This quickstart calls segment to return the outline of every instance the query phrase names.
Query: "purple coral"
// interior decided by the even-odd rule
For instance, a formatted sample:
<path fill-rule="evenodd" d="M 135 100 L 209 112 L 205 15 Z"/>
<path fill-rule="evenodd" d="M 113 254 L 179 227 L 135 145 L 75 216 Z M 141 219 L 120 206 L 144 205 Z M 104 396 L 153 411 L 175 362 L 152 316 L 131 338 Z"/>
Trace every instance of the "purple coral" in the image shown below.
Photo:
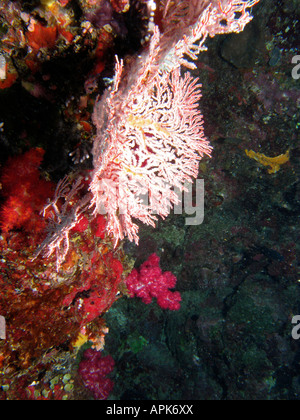
<path fill-rule="evenodd" d="M 85 19 L 93 24 L 95 28 L 99 29 L 103 27 L 108 24 L 112 27 L 117 34 L 125 35 L 127 34 L 127 30 L 122 20 L 122 16 L 114 11 L 112 4 L 107 0 L 102 0 L 100 7 L 93 9 L 95 10 L 88 11 L 85 15 Z"/>
<path fill-rule="evenodd" d="M 105 400 L 113 389 L 114 383 L 110 378 L 107 378 L 107 375 L 112 372 L 115 363 L 111 355 L 103 356 L 102 352 L 92 349 L 88 349 L 84 352 L 82 361 L 80 362 L 78 372 L 81 377 L 86 388 L 92 393 L 94 398 L 98 400 Z"/>

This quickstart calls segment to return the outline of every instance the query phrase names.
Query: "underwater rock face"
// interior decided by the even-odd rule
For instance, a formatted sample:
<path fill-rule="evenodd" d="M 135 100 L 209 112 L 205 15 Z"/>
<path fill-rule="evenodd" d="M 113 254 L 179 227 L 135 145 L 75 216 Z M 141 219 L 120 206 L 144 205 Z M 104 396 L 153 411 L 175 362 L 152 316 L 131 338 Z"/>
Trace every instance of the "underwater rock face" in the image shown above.
<path fill-rule="evenodd" d="M 185 226 L 185 215 L 171 214 L 155 228 L 139 224 L 139 246 L 124 241 L 114 248 L 114 239 L 107 235 L 107 218 L 100 213 L 93 219 L 90 207 L 79 217 L 66 235 L 64 229 L 57 242 L 64 258 L 58 271 L 56 251 L 47 257 L 35 252 L 49 233 L 57 232 L 57 224 L 66 228 L 68 210 L 90 193 L 96 130 L 91 114 L 105 93 L 121 88 L 119 98 L 125 98 L 139 69 L 136 65 L 148 57 L 154 25 L 158 25 L 161 36 L 174 33 L 172 25 L 176 23 L 185 36 L 186 19 L 178 18 L 192 5 L 187 24 L 194 23 L 205 2 L 126 0 L 50 0 L 24 2 L 3 0 L 0 5 L 0 310 L 0 399 L 83 399 L 98 398 L 167 400 L 178 399 L 299 399 L 298 344 L 292 335 L 292 314 L 298 314 L 299 294 L 297 264 L 299 249 L 299 82 L 292 70 L 296 65 L 299 28 L 299 2 L 265 0 L 251 9 L 254 19 L 240 37 L 223 35 L 204 41 L 209 50 L 201 52 L 196 62 L 191 57 L 198 49 L 185 50 L 187 44 L 178 44 L 179 51 L 189 51 L 181 59 L 194 68 L 191 74 L 202 83 L 200 105 L 204 121 L 204 132 L 214 149 L 209 160 L 204 157 L 199 164 L 199 176 L 205 180 L 205 218 L 200 226 Z M 139 104 L 137 115 L 130 111 L 126 116 L 127 131 L 122 124 L 116 125 L 116 135 L 125 130 L 128 138 L 139 137 L 142 152 L 151 156 L 149 141 L 161 136 L 168 142 L 165 119 L 174 124 L 171 105 L 167 117 L 149 112 L 146 119 L 144 104 L 158 99 L 157 86 L 144 102 L 133 94 L 133 105 Z M 114 155 L 114 163 L 132 177 L 147 167 L 148 161 L 137 162 L 137 144 L 131 143 L 131 166 L 124 167 L 124 159 Z M 95 354 L 94 369 L 87 368 L 87 388 L 77 368 L 89 362 L 88 352 Z M 144 299 L 129 299 L 128 280 L 131 270 L 136 295 L 145 287 Z M 123 66 L 119 87 L 113 84 L 116 54 Z M 109 378 L 104 375 L 106 358 L 109 353 L 117 365 Z M 140 267 L 149 268 L 154 277 L 145 276 L 147 287 L 141 283 Z M 140 86 L 141 95 L 150 86 L 148 69 Z M 175 302 L 177 311 L 165 311 L 175 294 L 182 297 Z M 153 252 L 160 258 L 160 266 L 146 263 Z M 158 41 L 165 54 L 170 45 L 167 37 Z M 211 1 L 228 14 L 227 1 Z M 62 195 L 53 200 L 54 191 L 61 178 Z M 181 149 L 174 150 L 174 139 L 170 135 L 170 150 L 177 159 Z M 191 126 L 181 119 L 176 129 L 183 132 Z M 175 285 L 174 276 L 164 277 L 170 271 L 177 279 L 175 293 L 167 288 Z M 174 65 L 174 54 L 170 54 L 166 67 Z M 161 280 L 161 285 L 150 287 L 149 280 Z M 167 304 L 158 299 L 159 292 L 168 297 Z M 97 156 L 101 160 L 103 144 L 100 140 Z M 227 20 L 222 20 L 221 29 L 228 30 Z M 193 111 L 186 113 L 193 123 Z M 74 191 L 71 186 L 75 182 L 80 188 Z M 104 123 L 109 109 L 104 107 Z M 127 101 L 120 100 L 120 111 Z"/>

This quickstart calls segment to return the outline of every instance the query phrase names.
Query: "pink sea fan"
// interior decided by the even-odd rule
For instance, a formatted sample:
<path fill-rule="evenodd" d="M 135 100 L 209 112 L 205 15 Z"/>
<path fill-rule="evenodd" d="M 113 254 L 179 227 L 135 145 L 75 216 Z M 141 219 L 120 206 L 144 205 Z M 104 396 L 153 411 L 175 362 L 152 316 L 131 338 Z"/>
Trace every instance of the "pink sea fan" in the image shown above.
<path fill-rule="evenodd" d="M 191 68 L 197 68 L 193 62 L 201 51 L 205 49 L 204 42 L 208 35 L 213 36 L 220 33 L 233 32 L 240 32 L 251 19 L 249 9 L 260 0 L 224 0 L 174 1 L 162 0 L 163 16 L 161 23 L 162 34 L 155 25 L 149 48 L 130 66 L 124 67 L 122 61 L 116 60 L 116 71 L 113 84 L 96 104 L 94 114 L 94 121 L 97 128 L 97 135 L 94 142 L 93 153 L 95 170 L 90 186 L 94 215 L 105 212 L 107 216 L 107 230 L 115 239 L 116 243 L 125 236 L 138 243 L 138 226 L 132 221 L 137 218 L 144 223 L 155 226 L 156 215 L 166 217 L 179 198 L 172 188 L 176 187 L 182 190 L 185 181 L 191 182 L 197 177 L 199 160 L 205 155 L 210 156 L 212 149 L 204 135 L 202 116 L 198 106 L 201 85 L 187 71 L 182 77 L 179 69 L 181 65 Z"/>
<path fill-rule="evenodd" d="M 172 187 L 177 187 L 182 190 L 184 182 L 197 177 L 199 161 L 204 154 L 210 155 L 211 148 L 204 135 L 202 116 L 198 108 L 198 102 L 201 96 L 200 89 L 201 85 L 187 72 L 182 78 L 178 68 L 169 74 L 158 72 L 148 85 L 144 85 L 142 91 L 140 83 L 136 84 L 128 94 L 120 88 L 112 101 L 105 98 L 96 105 L 95 120 L 99 128 L 94 150 L 94 164 L 96 169 L 90 187 L 93 197 L 94 213 L 106 212 L 108 220 L 107 229 L 117 241 L 125 236 L 138 243 L 138 228 L 131 218 L 139 219 L 144 223 L 153 225 L 157 214 L 164 218 L 169 214 L 173 204 L 179 201 Z M 103 130 L 99 123 L 99 119 L 107 122 L 105 129 L 105 143 L 103 143 Z M 141 83 L 146 75 L 140 74 Z M 146 61 L 144 67 L 146 73 L 148 65 Z M 117 69 L 117 73 L 121 74 L 121 69 Z M 122 68 L 122 64 L 117 65 Z"/>
<path fill-rule="evenodd" d="M 212 149 L 204 135 L 202 116 L 197 104 L 201 96 L 199 82 L 188 72 L 181 76 L 180 67 L 197 68 L 193 62 L 201 51 L 206 49 L 204 43 L 208 36 L 225 33 L 240 32 L 251 19 L 250 9 L 260 0 L 166 0 L 161 0 L 158 4 L 159 27 L 154 25 L 150 43 L 139 56 L 128 61 L 126 67 L 117 57 L 115 77 L 112 84 L 96 102 L 93 117 L 97 130 L 93 146 L 93 159 L 94 167 L 88 193 L 77 204 L 68 198 L 72 196 L 73 186 L 64 197 L 66 203 L 62 210 L 56 208 L 59 191 L 51 204 L 54 209 L 55 232 L 47 237 L 37 252 L 46 250 L 45 255 L 50 255 L 56 251 L 59 267 L 68 252 L 70 231 L 87 211 L 93 218 L 101 214 L 107 214 L 106 230 L 115 239 L 115 244 L 126 236 L 132 241 L 138 242 L 138 227 L 133 218 L 155 227 L 156 215 L 166 217 L 179 199 L 173 187 L 183 190 L 185 181 L 191 182 L 197 177 L 199 160 L 205 155 L 210 156 Z M 73 205 L 69 215 L 64 214 L 69 206 L 68 202 Z"/>

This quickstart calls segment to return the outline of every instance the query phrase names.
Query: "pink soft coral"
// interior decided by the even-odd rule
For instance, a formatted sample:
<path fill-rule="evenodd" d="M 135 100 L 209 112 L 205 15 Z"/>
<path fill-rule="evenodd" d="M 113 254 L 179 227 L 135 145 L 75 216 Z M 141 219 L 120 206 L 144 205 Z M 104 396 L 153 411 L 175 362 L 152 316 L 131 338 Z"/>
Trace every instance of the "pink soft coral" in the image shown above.
<path fill-rule="evenodd" d="M 168 271 L 163 273 L 159 265 L 160 258 L 156 254 L 152 254 L 141 266 L 139 270 L 133 269 L 127 278 L 126 282 L 129 293 L 131 297 L 137 296 L 141 298 L 143 302 L 147 304 L 151 303 L 153 297 L 157 297 L 157 302 L 162 309 L 178 310 L 180 306 L 181 297 L 178 291 L 173 292 L 168 289 L 172 289 L 175 287 L 177 279 L 174 274 Z"/>

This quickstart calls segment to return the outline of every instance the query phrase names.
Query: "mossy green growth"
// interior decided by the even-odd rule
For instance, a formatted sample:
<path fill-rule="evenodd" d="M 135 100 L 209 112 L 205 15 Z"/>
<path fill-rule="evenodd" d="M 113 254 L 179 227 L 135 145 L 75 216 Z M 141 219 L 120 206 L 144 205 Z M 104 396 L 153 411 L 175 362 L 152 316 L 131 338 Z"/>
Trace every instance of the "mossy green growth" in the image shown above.
<path fill-rule="evenodd" d="M 148 340 L 142 336 L 140 335 L 132 335 L 127 338 L 127 344 L 132 352 L 135 354 L 136 354 L 142 351 L 145 346 L 148 345 Z"/>

